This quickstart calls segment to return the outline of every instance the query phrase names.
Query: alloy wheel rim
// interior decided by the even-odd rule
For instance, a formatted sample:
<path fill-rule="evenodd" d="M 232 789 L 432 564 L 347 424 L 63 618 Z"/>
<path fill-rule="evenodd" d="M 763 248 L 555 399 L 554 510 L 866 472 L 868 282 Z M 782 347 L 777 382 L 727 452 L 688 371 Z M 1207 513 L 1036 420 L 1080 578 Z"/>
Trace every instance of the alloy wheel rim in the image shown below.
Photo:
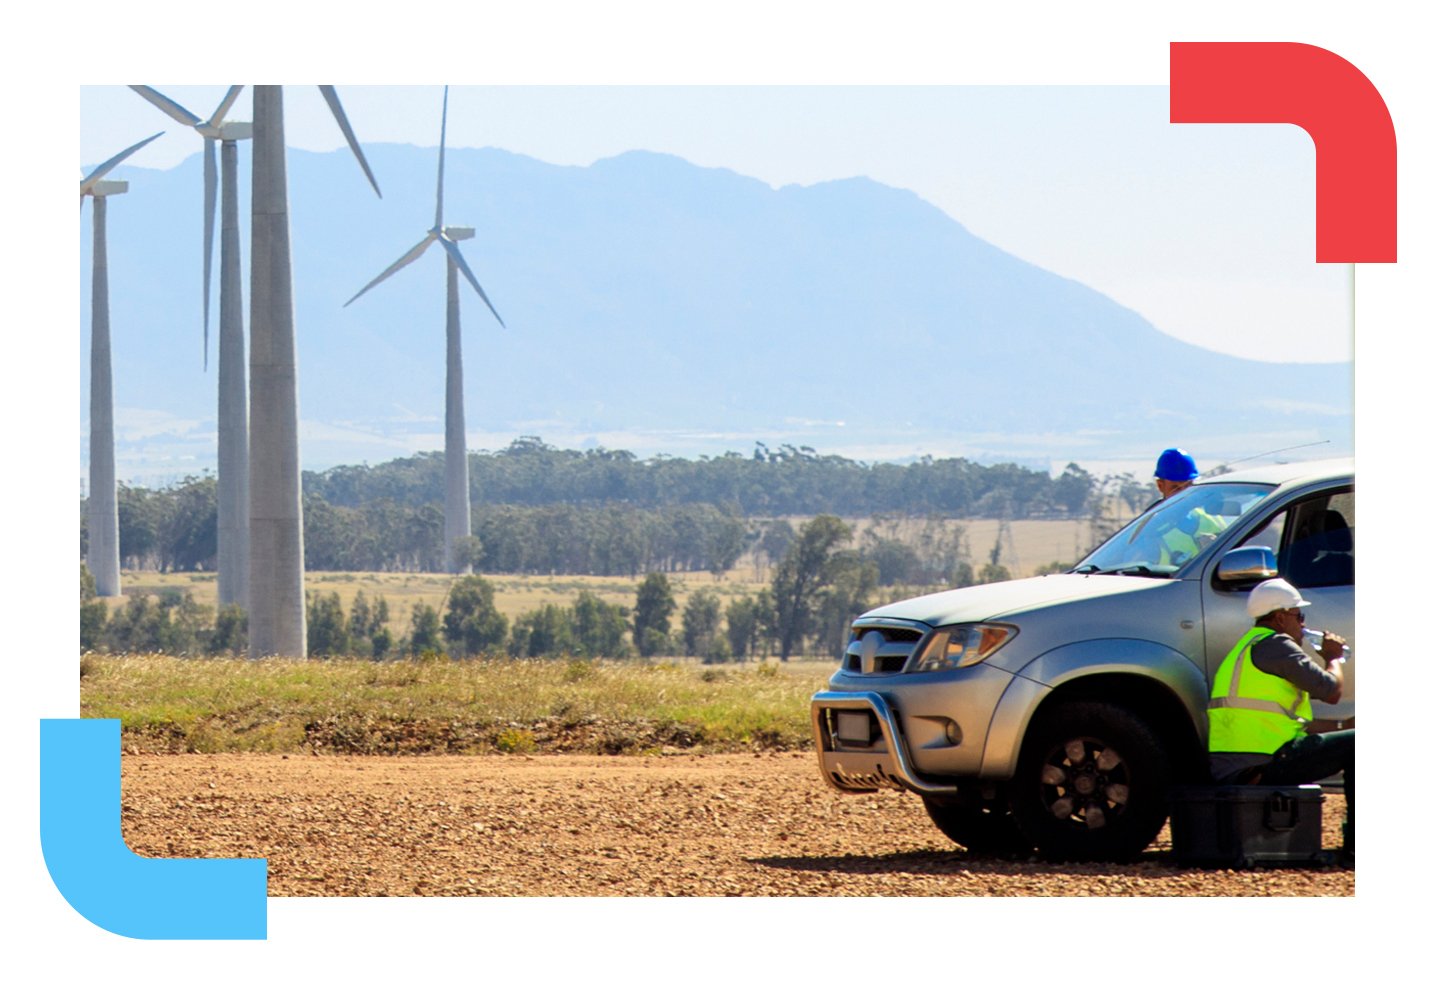
<path fill-rule="evenodd" d="M 1046 756 L 1040 772 L 1040 790 L 1043 807 L 1055 820 L 1093 832 L 1103 830 L 1124 811 L 1129 799 L 1130 775 L 1128 766 L 1122 757 L 1104 741 L 1091 737 L 1075 737 L 1056 745 Z"/>

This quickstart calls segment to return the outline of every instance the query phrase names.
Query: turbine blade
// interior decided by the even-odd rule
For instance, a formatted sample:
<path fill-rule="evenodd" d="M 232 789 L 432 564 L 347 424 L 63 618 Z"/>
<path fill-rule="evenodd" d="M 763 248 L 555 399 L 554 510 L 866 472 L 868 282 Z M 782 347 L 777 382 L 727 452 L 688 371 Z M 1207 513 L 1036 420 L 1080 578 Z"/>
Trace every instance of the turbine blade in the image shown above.
<path fill-rule="evenodd" d="M 134 153 L 155 139 L 163 135 L 163 130 L 137 143 L 102 163 L 89 175 L 82 180 L 80 187 L 80 194 L 85 195 L 107 173 Z"/>
<path fill-rule="evenodd" d="M 204 180 L 204 255 L 203 270 L 204 340 L 204 368 L 208 369 L 208 319 L 210 307 L 210 295 L 212 279 L 212 266 L 217 180 L 217 169 L 215 155 L 215 139 L 207 137 L 205 141 Z"/>
<path fill-rule="evenodd" d="M 438 236 L 432 231 L 419 243 L 364 287 L 348 301 L 343 306 L 347 307 L 370 289 L 389 277 L 400 269 L 416 260 Z"/>
<path fill-rule="evenodd" d="M 437 183 L 435 228 L 442 229 L 443 225 L 442 213 L 443 207 L 444 171 L 448 95 L 448 86 L 445 85 L 442 106 L 442 124 Z"/>
<path fill-rule="evenodd" d="M 361 166 L 377 196 L 383 198 L 379 188 L 341 105 L 334 86 L 323 86 L 319 87 L 346 140 Z"/>
<path fill-rule="evenodd" d="M 212 127 L 218 127 L 224 120 L 225 116 L 244 87 L 240 85 L 235 85 L 230 87 L 221 102 L 207 123 Z"/>
<path fill-rule="evenodd" d="M 480 284 L 466 263 L 456 243 L 441 235 L 438 240 L 449 256 L 480 296 L 502 327 L 506 327 L 505 323 L 485 293 Z"/>
<path fill-rule="evenodd" d="M 130 88 L 179 123 L 192 127 L 200 124 L 202 120 L 197 116 L 151 87 L 132 85 Z"/>

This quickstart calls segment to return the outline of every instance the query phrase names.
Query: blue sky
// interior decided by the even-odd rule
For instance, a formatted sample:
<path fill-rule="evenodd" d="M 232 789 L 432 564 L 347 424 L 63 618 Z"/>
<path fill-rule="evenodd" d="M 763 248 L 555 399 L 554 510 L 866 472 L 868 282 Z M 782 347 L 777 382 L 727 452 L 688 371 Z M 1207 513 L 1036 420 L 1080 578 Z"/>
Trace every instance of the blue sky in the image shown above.
<path fill-rule="evenodd" d="M 1290 125 L 1175 125 L 1168 122 L 1168 89 L 1163 86 L 489 86 L 452 88 L 448 140 L 454 146 L 496 146 L 553 163 L 582 165 L 635 148 L 673 153 L 700 165 L 728 168 L 780 187 L 862 175 L 913 191 L 994 244 L 1039 265 L 1097 288 L 1139 312 L 1166 333 L 1213 350 L 1268 361 L 1338 362 L 1351 359 L 1347 268 L 1314 263 L 1314 152 L 1307 134 Z M 80 89 L 80 158 L 90 165 L 160 129 L 168 134 L 132 158 L 135 165 L 166 168 L 197 152 L 201 142 L 123 86 L 87 86 Z M 341 99 L 362 142 L 438 143 L 440 86 L 340 86 Z M 314 85 L 287 89 L 287 139 L 292 146 L 313 150 L 337 149 L 343 142 Z M 153 84 L 199 116 L 211 113 L 225 87 Z M 242 95 L 229 117 L 248 120 L 249 95 Z"/>

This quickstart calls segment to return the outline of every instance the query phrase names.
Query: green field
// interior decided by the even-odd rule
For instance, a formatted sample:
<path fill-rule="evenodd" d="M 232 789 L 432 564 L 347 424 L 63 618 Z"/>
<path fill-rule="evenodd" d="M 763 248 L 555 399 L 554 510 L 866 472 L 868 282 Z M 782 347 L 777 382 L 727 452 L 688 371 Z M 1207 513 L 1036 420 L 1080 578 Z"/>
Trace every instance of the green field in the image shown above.
<path fill-rule="evenodd" d="M 691 750 L 797 749 L 810 745 L 808 701 L 834 669 L 831 661 L 745 663 L 714 667 L 691 663 L 625 661 L 529 660 L 416 661 L 188 659 L 159 656 L 107 656 L 88 654 L 81 659 L 81 716 L 120 719 L 126 751 L 399 754 L 530 752 L 649 753 Z"/>

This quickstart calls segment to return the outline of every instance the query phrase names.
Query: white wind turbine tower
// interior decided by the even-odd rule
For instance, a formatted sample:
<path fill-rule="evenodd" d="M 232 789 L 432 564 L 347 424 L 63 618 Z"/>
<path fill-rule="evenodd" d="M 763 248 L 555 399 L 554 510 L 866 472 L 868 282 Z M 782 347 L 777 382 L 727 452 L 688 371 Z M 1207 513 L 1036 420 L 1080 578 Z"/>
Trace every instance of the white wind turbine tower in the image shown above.
<path fill-rule="evenodd" d="M 305 659 L 306 639 L 303 570 L 303 527 L 300 480 L 295 334 L 282 93 L 281 86 L 254 86 L 252 204 L 250 390 L 250 559 L 249 652 L 251 657 L 278 656 Z M 332 86 L 319 87 L 377 196 L 380 192 Z"/>
<path fill-rule="evenodd" d="M 244 86 L 231 86 L 210 118 L 203 120 L 149 86 L 131 85 L 132 89 L 181 124 L 190 126 L 204 138 L 204 217 L 203 262 L 204 359 L 207 367 L 211 276 L 217 190 L 216 143 L 220 143 L 221 248 L 220 314 L 218 363 L 217 462 L 217 582 L 219 603 L 246 606 L 248 598 L 249 509 L 248 504 L 249 458 L 244 326 L 240 262 L 237 177 L 239 141 L 252 137 L 251 123 L 227 121 L 225 116 Z"/>
<path fill-rule="evenodd" d="M 128 191 L 128 182 L 102 180 L 105 174 L 162 134 L 156 133 L 103 162 L 80 181 L 80 204 L 82 209 L 86 195 L 93 198 L 92 313 L 91 344 L 88 536 L 87 560 L 99 596 L 121 596 L 118 536 L 118 516 L 114 453 L 113 404 L 106 237 L 107 198 Z"/>
<path fill-rule="evenodd" d="M 503 327 L 503 321 L 461 255 L 457 242 L 474 236 L 474 228 L 443 225 L 444 161 L 448 90 L 446 85 L 442 108 L 442 125 L 437 184 L 435 222 L 424 239 L 347 301 L 347 306 L 373 287 L 422 255 L 432 243 L 438 242 L 447 254 L 445 481 L 445 566 L 450 573 L 469 573 L 469 568 L 457 554 L 456 541 L 470 534 L 469 481 L 465 432 L 458 273 L 462 273 Z"/>

